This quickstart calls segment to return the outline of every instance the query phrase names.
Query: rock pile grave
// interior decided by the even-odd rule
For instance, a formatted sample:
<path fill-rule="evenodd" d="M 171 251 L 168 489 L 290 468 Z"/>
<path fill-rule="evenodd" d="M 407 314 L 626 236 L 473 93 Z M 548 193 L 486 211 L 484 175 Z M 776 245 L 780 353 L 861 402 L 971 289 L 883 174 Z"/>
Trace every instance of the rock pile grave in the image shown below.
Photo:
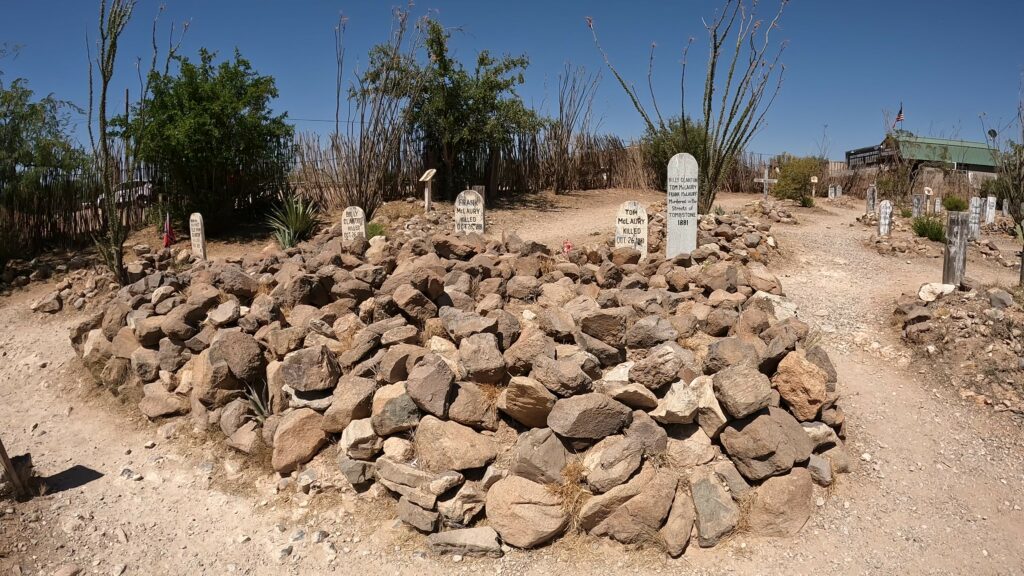
<path fill-rule="evenodd" d="M 813 511 L 814 483 L 824 487 L 849 466 L 844 448 L 845 416 L 837 404 L 836 370 L 783 293 L 778 279 L 754 257 L 772 238 L 738 214 L 704 217 L 695 228 L 695 249 L 668 259 L 653 250 L 644 262 L 636 249 L 603 245 L 561 253 L 509 234 L 502 242 L 474 234 L 406 232 L 394 239 L 344 240 L 340 225 L 289 251 L 230 261 L 199 262 L 189 270 L 156 270 L 118 291 L 108 306 L 71 327 L 70 340 L 97 381 L 127 398 L 137 397 L 139 409 L 150 419 L 189 418 L 194 429 L 249 455 L 268 449 L 275 472 L 294 475 L 315 457 L 336 459 L 338 469 L 356 488 L 376 483 L 398 499 L 397 516 L 429 537 L 434 549 L 501 555 L 500 544 L 532 549 L 575 529 L 628 544 L 651 543 L 652 534 L 672 556 L 681 554 L 692 538 L 701 547 L 715 546 L 739 527 L 745 501 L 745 525 L 753 534 L 782 535 L 799 531 Z M 665 237 L 665 213 L 651 214 L 652 231 Z"/>

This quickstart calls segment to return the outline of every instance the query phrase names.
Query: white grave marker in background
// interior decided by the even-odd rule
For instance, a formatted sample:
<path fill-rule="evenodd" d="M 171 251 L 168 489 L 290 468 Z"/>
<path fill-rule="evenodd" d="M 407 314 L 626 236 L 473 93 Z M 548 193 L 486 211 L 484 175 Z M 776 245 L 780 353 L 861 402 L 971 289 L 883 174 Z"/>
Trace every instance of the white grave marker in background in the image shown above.
<path fill-rule="evenodd" d="M 480 193 L 473 190 L 465 190 L 457 196 L 455 203 L 455 233 L 462 233 L 476 232 L 482 234 L 485 232 L 485 212 L 484 201 Z"/>
<path fill-rule="evenodd" d="M 980 238 L 980 227 L 982 208 L 982 202 L 981 197 L 970 197 L 969 212 L 969 239 L 973 240 L 974 239 Z"/>
<path fill-rule="evenodd" d="M 843 189 L 841 185 L 837 185 L 836 188 L 836 197 L 838 198 L 842 197 L 843 193 Z"/>
<path fill-rule="evenodd" d="M 776 184 L 778 180 L 776 179 L 769 178 L 769 167 L 764 167 L 763 177 L 753 179 L 755 183 L 759 183 L 763 185 L 763 198 L 767 200 L 770 186 Z"/>
<path fill-rule="evenodd" d="M 200 213 L 194 213 L 190 215 L 189 225 L 191 244 L 191 250 L 194 257 L 204 260 L 207 258 L 205 232 L 203 217 Z"/>
<path fill-rule="evenodd" d="M 916 218 L 924 216 L 927 207 L 926 200 L 926 196 L 917 194 L 912 195 L 912 217 Z"/>
<path fill-rule="evenodd" d="M 365 239 L 367 237 L 366 230 L 366 220 L 364 211 L 359 206 L 349 206 L 343 211 L 342 218 L 342 237 L 343 241 L 350 241 L 360 237 Z"/>
<path fill-rule="evenodd" d="M 877 191 L 876 186 L 872 185 L 867 188 L 866 194 L 866 213 L 870 214 L 875 212 L 876 207 L 877 195 Z"/>
<path fill-rule="evenodd" d="M 892 203 L 888 200 L 883 200 L 879 205 L 878 232 L 879 236 L 889 236 L 891 230 L 892 210 Z"/>
<path fill-rule="evenodd" d="M 996 215 L 996 211 L 997 199 L 995 196 L 988 196 L 986 199 L 985 224 L 993 224 L 995 220 Z"/>
<path fill-rule="evenodd" d="M 827 196 L 829 199 L 833 199 L 837 198 L 837 186 L 834 184 L 830 184 L 828 188 L 828 196 Z"/>
<path fill-rule="evenodd" d="M 687 153 L 679 153 L 671 158 L 667 168 L 667 224 L 666 257 L 670 259 L 682 253 L 692 253 L 697 247 L 698 204 L 699 192 L 699 167 L 694 157 Z"/>
<path fill-rule="evenodd" d="M 632 247 L 641 253 L 641 259 L 646 258 L 648 251 L 648 218 L 645 208 L 636 201 L 627 201 L 621 205 L 616 218 L 615 237 L 615 247 Z"/>

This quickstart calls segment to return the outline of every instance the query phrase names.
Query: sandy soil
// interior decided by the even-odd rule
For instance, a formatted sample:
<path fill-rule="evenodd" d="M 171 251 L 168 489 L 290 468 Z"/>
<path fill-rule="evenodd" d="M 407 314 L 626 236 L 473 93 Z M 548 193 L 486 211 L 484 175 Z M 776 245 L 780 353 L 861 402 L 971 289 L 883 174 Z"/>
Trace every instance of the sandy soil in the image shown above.
<path fill-rule="evenodd" d="M 870 231 L 852 224 L 859 210 L 823 204 L 812 211 L 797 210 L 798 225 L 774 227 L 783 252 L 772 264 L 788 294 L 801 305 L 801 315 L 819 324 L 837 367 L 849 425 L 849 449 L 859 465 L 819 500 L 819 510 L 797 538 L 756 539 L 740 534 L 712 551 L 691 547 L 681 560 L 670 560 L 654 551 L 629 551 L 586 537 L 571 538 L 539 551 L 509 553 L 499 560 L 437 558 L 426 552 L 424 539 L 395 524 L 386 506 L 337 487 L 311 498 L 288 491 L 276 494 L 271 476 L 179 431 L 177 438 L 165 439 L 167 429 L 147 422 L 132 409 L 95 388 L 76 360 L 66 337 L 71 315 L 44 317 L 30 313 L 27 304 L 49 287 L 42 284 L 0 301 L 0 433 L 10 453 L 32 452 L 37 469 L 48 478 L 50 493 L 26 503 L 0 502 L 0 574 L 50 574 L 71 563 L 95 574 L 510 574 L 676 573 L 681 574 L 1020 574 L 1024 572 L 1024 448 L 1019 421 L 962 401 L 923 364 L 911 362 L 890 319 L 895 296 L 941 277 L 941 260 L 884 258 L 862 245 Z M 593 233 L 610 234 L 617 205 L 624 200 L 658 201 L 660 194 L 618 191 L 565 196 L 541 205 L 494 211 L 495 228 L 515 229 L 521 236 L 560 245 L 563 238 L 586 243 Z M 984 282 L 1012 284 L 1017 272 L 972 259 L 967 274 Z M 720 201 L 729 209 L 754 197 L 729 196 Z M 375 506 L 376 514 L 352 515 Z"/>

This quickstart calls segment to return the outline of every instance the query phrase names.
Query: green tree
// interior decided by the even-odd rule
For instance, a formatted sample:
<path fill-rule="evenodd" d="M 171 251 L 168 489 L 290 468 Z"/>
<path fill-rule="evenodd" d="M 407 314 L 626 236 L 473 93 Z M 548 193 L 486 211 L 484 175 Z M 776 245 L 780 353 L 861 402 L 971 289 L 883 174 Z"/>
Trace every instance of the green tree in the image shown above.
<path fill-rule="evenodd" d="M 422 144 L 427 164 L 438 167 L 439 192 L 449 197 L 480 179 L 491 175 L 502 147 L 510 144 L 518 133 L 534 133 L 542 123 L 535 113 L 524 106 L 515 88 L 524 82 L 523 72 L 529 63 L 525 56 L 494 56 L 486 50 L 480 52 L 471 71 L 448 53 L 451 33 L 435 20 L 427 18 L 420 21 L 426 55 L 425 63 L 416 62 L 412 57 L 394 58 L 394 51 L 386 46 L 375 47 L 370 54 L 370 65 L 363 78 L 365 89 L 392 92 L 408 98 L 411 130 Z M 385 72 L 400 67 L 407 73 L 396 76 Z M 415 85 L 401 81 L 402 77 L 417 79 Z M 390 78 L 391 82 L 381 83 L 380 78 Z"/>
<path fill-rule="evenodd" d="M 813 175 L 820 178 L 824 175 L 828 160 L 815 156 L 799 157 L 786 154 L 779 158 L 777 162 L 780 169 L 778 177 L 778 181 L 774 187 L 774 192 L 778 197 L 799 200 L 811 197 L 813 186 L 810 180 Z"/>
<path fill-rule="evenodd" d="M 695 154 L 704 145 L 699 141 L 702 132 L 692 119 L 688 118 L 684 122 L 678 117 L 674 117 L 659 126 L 648 125 L 641 142 L 644 160 L 648 170 L 656 176 L 658 188 L 662 190 L 667 190 L 667 166 L 672 156 L 679 153 L 688 153 Z"/>
<path fill-rule="evenodd" d="M 202 212 L 209 228 L 213 231 L 229 222 L 232 211 L 269 199 L 285 181 L 292 162 L 293 127 L 286 123 L 286 114 L 274 115 L 270 102 L 279 95 L 274 79 L 260 74 L 236 51 L 232 60 L 214 64 L 215 54 L 201 48 L 198 63 L 175 54 L 178 71 L 151 72 L 149 76 L 149 94 L 133 108 L 131 119 L 119 118 L 118 123 L 130 140 L 137 141 L 140 159 L 157 170 L 168 207 L 176 219 L 184 220 L 190 212 Z"/>

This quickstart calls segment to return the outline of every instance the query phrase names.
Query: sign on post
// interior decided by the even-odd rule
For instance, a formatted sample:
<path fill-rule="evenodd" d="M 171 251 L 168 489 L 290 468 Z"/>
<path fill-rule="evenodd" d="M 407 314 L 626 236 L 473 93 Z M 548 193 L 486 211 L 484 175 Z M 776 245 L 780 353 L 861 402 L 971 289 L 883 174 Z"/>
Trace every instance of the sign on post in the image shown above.
<path fill-rule="evenodd" d="M 431 209 L 432 197 L 431 185 L 432 179 L 436 173 L 436 169 L 428 169 L 421 177 L 419 181 L 424 183 L 424 214 L 429 213 L 430 209 Z"/>
<path fill-rule="evenodd" d="M 361 238 L 365 239 L 367 237 L 366 230 L 366 220 L 364 211 L 359 206 L 349 206 L 343 211 L 342 218 L 342 239 L 346 242 Z"/>
<path fill-rule="evenodd" d="M 642 260 L 646 258 L 648 251 L 648 217 L 645 208 L 636 201 L 627 201 L 621 205 L 616 217 L 615 237 L 614 242 L 616 248 L 625 247 L 633 248 L 640 252 Z"/>
<path fill-rule="evenodd" d="M 699 167 L 695 158 L 687 153 L 679 153 L 671 158 L 667 168 L 667 224 L 666 257 L 670 259 L 680 254 L 693 252 L 697 246 L 698 207 L 699 193 Z"/>
<path fill-rule="evenodd" d="M 891 231 L 892 213 L 892 203 L 888 200 L 883 200 L 879 205 L 878 232 L 879 236 L 889 236 Z"/>
<path fill-rule="evenodd" d="M 455 203 L 455 233 L 462 233 L 476 232 L 482 234 L 485 232 L 485 212 L 484 201 L 480 193 L 474 190 L 465 190 L 457 196 Z"/>
<path fill-rule="evenodd" d="M 194 257 L 204 260 L 207 258 L 205 232 L 204 223 L 202 215 L 199 212 L 190 214 L 189 225 L 191 245 L 191 250 Z"/>
<path fill-rule="evenodd" d="M 874 213 L 876 209 L 877 191 L 876 187 L 872 185 L 868 187 L 865 195 L 866 199 L 866 213 L 869 214 Z"/>
<path fill-rule="evenodd" d="M 971 197 L 969 207 L 969 240 L 975 240 L 980 238 L 980 227 L 982 212 L 982 202 L 981 197 Z"/>

